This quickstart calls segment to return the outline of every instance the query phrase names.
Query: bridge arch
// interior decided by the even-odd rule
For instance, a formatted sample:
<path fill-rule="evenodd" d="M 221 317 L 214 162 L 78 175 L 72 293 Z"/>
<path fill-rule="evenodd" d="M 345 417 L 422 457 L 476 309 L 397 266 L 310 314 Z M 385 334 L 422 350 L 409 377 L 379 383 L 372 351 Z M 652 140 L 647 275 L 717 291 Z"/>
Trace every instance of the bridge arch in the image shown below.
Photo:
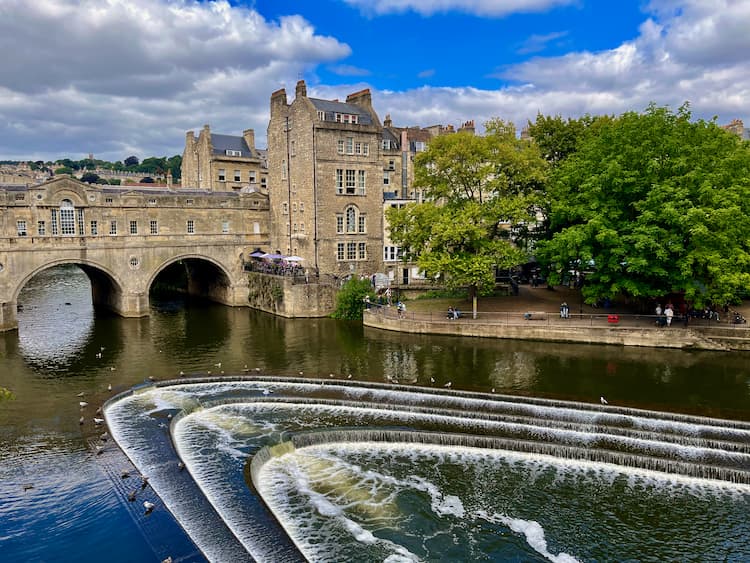
<path fill-rule="evenodd" d="M 233 278 L 228 267 L 212 257 L 195 253 L 190 253 L 172 257 L 164 261 L 153 271 L 146 284 L 145 293 L 149 294 L 159 276 L 170 269 L 182 266 L 187 280 L 185 290 L 188 295 L 197 296 L 228 305 L 235 305 Z"/>
<path fill-rule="evenodd" d="M 17 304 L 20 293 L 30 280 L 43 271 L 62 265 L 76 265 L 86 274 L 90 281 L 92 290 L 92 302 L 95 307 L 104 307 L 119 314 L 123 311 L 124 289 L 124 284 L 117 274 L 102 264 L 87 259 L 75 258 L 65 258 L 48 261 L 36 267 L 20 279 L 14 289 L 11 303 Z"/>

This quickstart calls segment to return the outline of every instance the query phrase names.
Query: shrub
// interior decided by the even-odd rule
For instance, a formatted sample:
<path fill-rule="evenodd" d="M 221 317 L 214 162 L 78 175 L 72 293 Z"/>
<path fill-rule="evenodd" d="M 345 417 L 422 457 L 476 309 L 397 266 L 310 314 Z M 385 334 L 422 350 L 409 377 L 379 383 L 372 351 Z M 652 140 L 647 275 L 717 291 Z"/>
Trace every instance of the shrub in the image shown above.
<path fill-rule="evenodd" d="M 365 297 L 369 295 L 373 300 L 372 289 L 369 279 L 363 279 L 353 278 L 344 283 L 337 295 L 335 312 L 330 316 L 336 319 L 361 320 L 363 313 Z"/>

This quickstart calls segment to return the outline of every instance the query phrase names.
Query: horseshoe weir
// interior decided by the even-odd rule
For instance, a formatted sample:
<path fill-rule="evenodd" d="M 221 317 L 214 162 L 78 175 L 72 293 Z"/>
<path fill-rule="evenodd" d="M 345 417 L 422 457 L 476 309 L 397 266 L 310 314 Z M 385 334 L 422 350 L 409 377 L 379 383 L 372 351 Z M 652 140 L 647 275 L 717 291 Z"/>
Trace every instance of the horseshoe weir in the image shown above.
<path fill-rule="evenodd" d="M 556 561 L 725 559 L 738 561 L 750 556 L 750 535 L 746 516 L 750 511 L 750 423 L 613 406 L 421 387 L 358 382 L 336 377 L 318 380 L 259 376 L 183 379 L 138 387 L 107 401 L 104 412 L 111 434 L 209 561 L 289 561 L 308 560 L 347 561 L 355 552 L 359 561 L 494 560 Z"/>

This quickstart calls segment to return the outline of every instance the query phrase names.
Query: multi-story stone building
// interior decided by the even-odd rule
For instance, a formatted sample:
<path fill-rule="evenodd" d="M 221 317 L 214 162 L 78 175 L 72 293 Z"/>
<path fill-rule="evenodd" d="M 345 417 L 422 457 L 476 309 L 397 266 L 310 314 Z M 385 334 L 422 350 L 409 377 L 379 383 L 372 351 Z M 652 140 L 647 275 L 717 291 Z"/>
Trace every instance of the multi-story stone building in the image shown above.
<path fill-rule="evenodd" d="M 244 189 L 265 189 L 267 168 L 265 154 L 255 148 L 254 130 L 250 129 L 244 131 L 242 136 L 236 136 L 211 133 L 209 125 L 204 126 L 197 139 L 193 131 L 187 131 L 181 170 L 182 186 L 213 191 L 233 191 L 238 192 Z"/>
<path fill-rule="evenodd" d="M 308 98 L 304 80 L 296 84 L 295 99 L 289 104 L 284 88 L 271 95 L 270 119 L 268 130 L 269 196 L 272 232 L 271 237 L 273 250 L 302 257 L 304 266 L 335 275 L 370 274 L 382 270 L 383 196 L 383 164 L 380 150 L 383 128 L 373 107 L 369 89 L 349 95 L 345 102 Z"/>

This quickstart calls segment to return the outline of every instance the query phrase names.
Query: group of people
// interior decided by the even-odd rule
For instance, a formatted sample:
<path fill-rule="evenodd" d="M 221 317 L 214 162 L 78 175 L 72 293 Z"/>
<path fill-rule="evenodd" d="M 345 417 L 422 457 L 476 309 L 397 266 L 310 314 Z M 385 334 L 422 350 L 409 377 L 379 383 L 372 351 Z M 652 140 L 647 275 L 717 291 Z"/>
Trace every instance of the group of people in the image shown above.
<path fill-rule="evenodd" d="M 451 306 L 448 308 L 447 315 L 447 319 L 450 320 L 455 320 L 460 318 L 461 314 L 459 310 Z"/>
<path fill-rule="evenodd" d="M 670 301 L 662 310 L 661 304 L 657 304 L 655 309 L 656 317 L 656 324 L 659 326 L 671 326 L 675 314 L 674 307 Z"/>

